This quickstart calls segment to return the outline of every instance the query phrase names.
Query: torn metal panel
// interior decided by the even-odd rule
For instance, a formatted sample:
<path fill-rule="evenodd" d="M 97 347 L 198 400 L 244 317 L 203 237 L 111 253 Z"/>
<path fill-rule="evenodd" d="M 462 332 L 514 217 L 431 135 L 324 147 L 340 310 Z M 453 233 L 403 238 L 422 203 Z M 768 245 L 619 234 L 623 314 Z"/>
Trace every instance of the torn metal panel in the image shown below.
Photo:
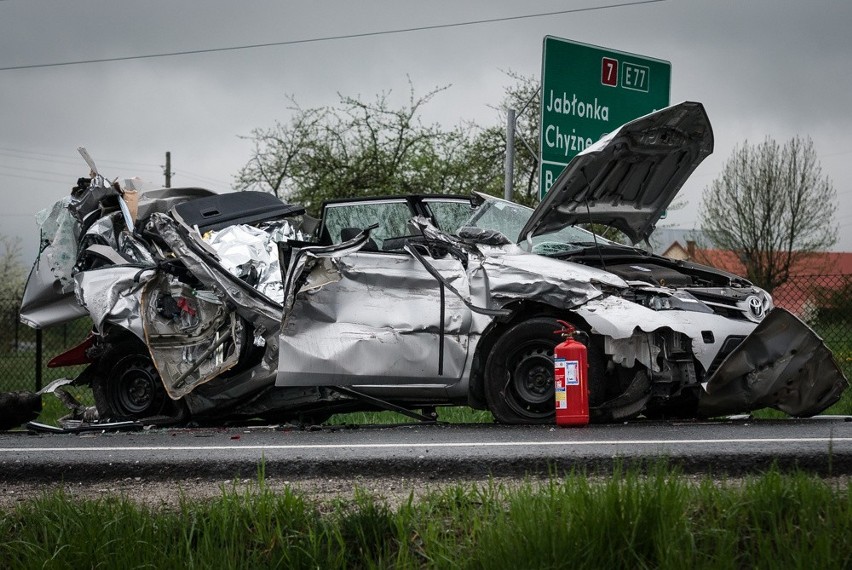
<path fill-rule="evenodd" d="M 115 225 L 113 220 L 114 216 L 105 216 L 93 222 L 85 232 L 83 239 L 90 243 L 98 243 L 106 245 L 117 250 L 119 247 L 116 235 Z"/>
<path fill-rule="evenodd" d="M 102 334 L 105 321 L 130 331 L 138 337 L 144 339 L 140 298 L 144 285 L 156 275 L 153 269 L 143 269 L 133 266 L 112 266 L 77 273 L 75 277 L 77 299 L 80 305 L 85 308 L 92 319 L 95 330 Z"/>
<path fill-rule="evenodd" d="M 176 400 L 189 393 L 197 386 L 212 379 L 231 368 L 237 363 L 242 345 L 242 328 L 235 316 L 216 296 L 200 296 L 190 287 L 169 276 L 161 275 L 158 279 L 150 282 L 145 288 L 142 311 L 146 342 L 169 397 Z"/>
<path fill-rule="evenodd" d="M 279 245 L 279 255 L 286 260 L 280 264 L 284 273 L 284 317 L 287 318 L 295 301 L 296 294 L 304 288 L 306 279 L 310 279 L 311 270 L 322 260 L 339 258 L 358 251 L 370 240 L 369 231 L 362 231 L 351 239 L 336 245 L 324 246 L 302 244 L 295 248 L 285 244 Z M 325 277 L 329 275 L 328 270 Z"/>
<path fill-rule="evenodd" d="M 820 412 L 837 401 L 848 383 L 833 358 L 831 352 L 818 335 L 795 316 L 783 309 L 775 308 L 764 320 L 726 359 L 714 374 L 704 384 L 705 391 L 699 401 L 699 412 L 706 416 L 719 415 L 768 407 L 772 407 L 794 416 L 809 416 Z"/>
<path fill-rule="evenodd" d="M 282 317 L 280 306 L 245 282 L 229 273 L 204 247 L 210 247 L 196 234 L 190 229 L 179 225 L 166 215 L 154 213 L 151 217 L 149 223 L 154 231 L 166 242 L 171 250 L 185 265 L 190 272 L 210 289 L 214 289 L 223 295 L 232 305 L 235 311 L 257 328 L 269 331 L 276 330 L 279 326 Z"/>
<path fill-rule="evenodd" d="M 68 205 L 69 210 L 80 224 L 84 227 L 91 219 L 102 215 L 104 202 L 109 199 L 114 210 L 118 205 L 116 198 L 120 197 L 120 192 L 101 176 L 97 175 L 90 179 L 82 178 L 78 180 L 78 184 L 72 190 L 71 199 Z M 123 217 L 127 220 L 126 216 L 123 212 Z"/>
<path fill-rule="evenodd" d="M 48 256 L 40 256 L 34 264 L 30 272 L 24 292 L 19 313 L 19 317 L 22 322 L 34 328 L 42 328 L 70 321 L 88 314 L 85 307 L 79 304 L 73 290 L 65 291 L 63 287 L 50 269 Z"/>

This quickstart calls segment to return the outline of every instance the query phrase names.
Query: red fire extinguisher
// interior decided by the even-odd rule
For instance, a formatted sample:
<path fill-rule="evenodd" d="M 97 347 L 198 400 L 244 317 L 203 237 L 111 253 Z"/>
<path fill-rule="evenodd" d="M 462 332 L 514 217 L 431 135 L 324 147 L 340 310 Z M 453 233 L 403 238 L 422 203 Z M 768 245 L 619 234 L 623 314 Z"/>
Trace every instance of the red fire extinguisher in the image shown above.
<path fill-rule="evenodd" d="M 556 425 L 579 426 L 589 424 L 588 379 L 587 347 L 572 337 L 577 330 L 570 324 L 561 320 L 556 320 L 563 328 L 554 332 L 564 337 L 565 341 L 557 345 L 554 350 L 555 403 L 556 411 Z"/>

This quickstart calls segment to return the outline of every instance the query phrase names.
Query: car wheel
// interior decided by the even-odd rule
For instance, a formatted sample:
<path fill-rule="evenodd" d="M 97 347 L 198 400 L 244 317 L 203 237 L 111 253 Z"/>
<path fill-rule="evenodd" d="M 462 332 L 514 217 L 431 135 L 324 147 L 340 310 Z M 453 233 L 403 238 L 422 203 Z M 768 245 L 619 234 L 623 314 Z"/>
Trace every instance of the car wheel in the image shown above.
<path fill-rule="evenodd" d="M 176 422 L 183 419 L 185 408 L 182 402 L 173 402 L 167 395 L 161 379 L 147 351 L 138 342 L 123 342 L 111 347 L 101 358 L 98 368 L 98 373 L 92 381 L 92 390 L 100 418 L 116 421 L 133 420 L 156 417 L 163 419 L 171 418 Z"/>
<path fill-rule="evenodd" d="M 498 422 L 514 424 L 553 423 L 555 419 L 553 348 L 562 340 L 554 332 L 559 327 L 554 318 L 533 318 L 515 325 L 505 331 L 495 343 L 486 361 L 485 395 L 488 407 Z"/>

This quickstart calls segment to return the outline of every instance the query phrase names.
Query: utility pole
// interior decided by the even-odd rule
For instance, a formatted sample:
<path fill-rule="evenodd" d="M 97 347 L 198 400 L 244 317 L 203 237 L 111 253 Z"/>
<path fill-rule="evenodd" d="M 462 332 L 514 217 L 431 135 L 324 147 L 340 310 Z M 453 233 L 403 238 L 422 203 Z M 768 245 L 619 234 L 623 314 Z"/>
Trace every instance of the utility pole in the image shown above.
<path fill-rule="evenodd" d="M 171 174 L 172 176 L 171 167 L 171 155 L 170 151 L 166 151 L 166 161 L 164 170 L 165 176 L 165 188 L 171 188 Z"/>

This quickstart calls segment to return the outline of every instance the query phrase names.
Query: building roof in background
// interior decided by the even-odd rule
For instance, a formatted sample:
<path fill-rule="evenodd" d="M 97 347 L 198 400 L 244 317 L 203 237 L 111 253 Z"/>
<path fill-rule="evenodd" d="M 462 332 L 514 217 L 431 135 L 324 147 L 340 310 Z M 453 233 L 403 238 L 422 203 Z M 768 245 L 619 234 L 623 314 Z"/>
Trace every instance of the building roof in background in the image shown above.
<path fill-rule="evenodd" d="M 847 285 L 852 274 L 852 252 L 818 252 L 799 260 L 791 269 L 791 276 L 789 280 L 775 289 L 772 293 L 776 306 L 784 308 L 802 318 L 808 319 L 819 306 L 827 291 L 839 290 Z M 665 250 L 669 256 L 678 259 L 687 259 L 746 277 L 746 269 L 738 254 L 733 251 L 698 247 L 693 243 L 682 244 L 676 241 Z"/>
<path fill-rule="evenodd" d="M 708 246 L 710 242 L 706 237 L 701 230 L 694 229 L 674 228 L 660 228 L 658 227 L 649 238 L 649 242 L 651 246 L 651 251 L 656 254 L 662 255 L 676 242 L 685 247 L 688 241 L 692 241 L 702 246 Z"/>

